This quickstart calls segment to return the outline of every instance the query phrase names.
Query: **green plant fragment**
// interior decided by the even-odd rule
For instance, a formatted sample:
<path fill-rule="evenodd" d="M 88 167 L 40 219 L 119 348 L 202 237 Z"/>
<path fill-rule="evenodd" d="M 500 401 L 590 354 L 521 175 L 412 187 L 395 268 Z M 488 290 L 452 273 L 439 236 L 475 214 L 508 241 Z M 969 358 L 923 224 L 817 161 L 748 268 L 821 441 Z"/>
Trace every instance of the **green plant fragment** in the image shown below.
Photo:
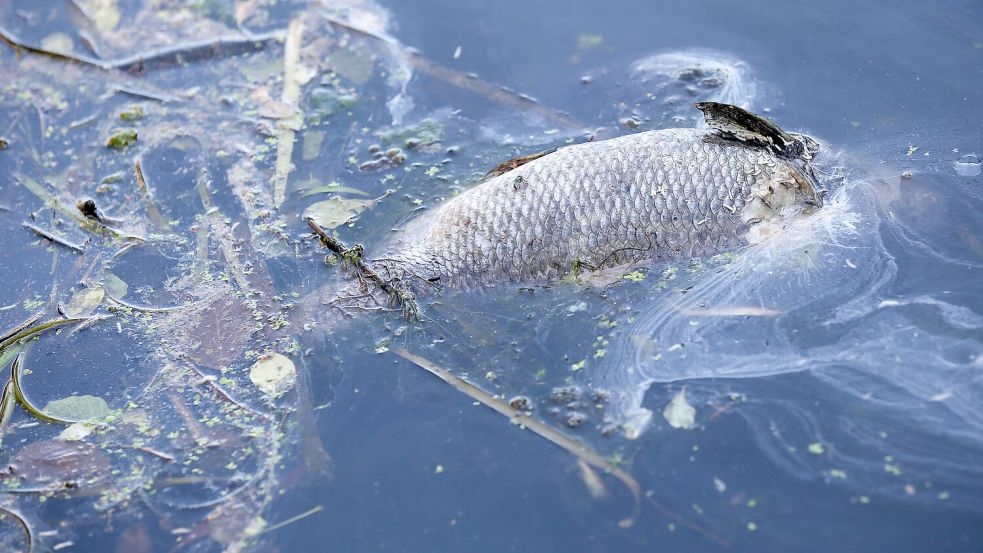
<path fill-rule="evenodd" d="M 141 119 L 145 116 L 144 110 L 139 106 L 133 106 L 128 109 L 120 112 L 119 117 L 122 121 L 132 122 Z"/>
<path fill-rule="evenodd" d="M 112 149 L 121 150 L 125 149 L 137 141 L 138 135 L 136 131 L 131 129 L 119 131 L 112 135 L 107 142 L 106 146 Z"/>
<path fill-rule="evenodd" d="M 99 397 L 90 395 L 75 395 L 49 402 L 42 410 L 47 416 L 63 420 L 80 421 L 102 418 L 110 414 L 111 410 L 105 400 Z"/>
<path fill-rule="evenodd" d="M 86 317 L 92 314 L 102 302 L 105 297 L 105 290 L 100 286 L 96 285 L 91 287 L 84 288 L 75 293 L 63 308 L 64 313 L 70 317 Z"/>

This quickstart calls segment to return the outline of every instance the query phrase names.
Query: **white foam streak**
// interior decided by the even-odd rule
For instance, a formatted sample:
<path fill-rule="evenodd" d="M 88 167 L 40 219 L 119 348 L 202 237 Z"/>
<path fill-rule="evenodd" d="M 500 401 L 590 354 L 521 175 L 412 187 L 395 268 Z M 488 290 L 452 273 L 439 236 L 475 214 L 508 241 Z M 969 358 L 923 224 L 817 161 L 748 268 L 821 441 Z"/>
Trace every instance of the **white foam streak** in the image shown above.
<path fill-rule="evenodd" d="M 884 220 L 869 183 L 859 181 L 840 187 L 821 211 L 788 224 L 779 235 L 743 252 L 719 273 L 694 276 L 693 288 L 678 300 L 663 297 L 639 317 L 626 338 L 612 349 L 594 377 L 619 393 L 618 417 L 629 425 L 650 419 L 642 400 L 650 384 L 711 378 L 752 378 L 798 371 L 812 371 L 844 392 L 899 408 L 906 406 L 913 423 L 936 419 L 928 410 L 947 410 L 959 419 L 946 423 L 983 439 L 983 403 L 978 396 L 983 373 L 979 360 L 983 318 L 967 308 L 947 303 L 941 295 L 887 296 L 887 291 L 898 275 L 897 263 L 880 238 Z M 694 317 L 685 315 L 701 309 L 719 309 L 740 306 L 778 311 L 775 317 Z M 857 380 L 846 375 L 859 376 L 864 381 L 889 383 L 879 394 L 853 388 Z"/>

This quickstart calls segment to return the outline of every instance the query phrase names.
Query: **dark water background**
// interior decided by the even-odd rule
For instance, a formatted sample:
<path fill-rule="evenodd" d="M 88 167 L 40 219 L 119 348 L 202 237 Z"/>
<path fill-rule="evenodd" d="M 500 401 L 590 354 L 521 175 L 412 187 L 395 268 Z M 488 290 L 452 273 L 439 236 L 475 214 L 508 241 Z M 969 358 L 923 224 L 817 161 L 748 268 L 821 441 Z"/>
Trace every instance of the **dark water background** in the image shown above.
<path fill-rule="evenodd" d="M 666 266 L 653 266 L 646 281 L 604 288 L 528 285 L 447 294 L 424 305 L 430 321 L 411 326 L 390 315 L 300 333 L 297 364 L 313 407 L 314 429 L 330 455 L 330 475 L 284 486 L 260 514 L 273 523 L 320 505 L 324 510 L 268 534 L 258 551 L 983 551 L 983 176 L 983 4 L 973 1 L 776 3 L 453 1 L 379 2 L 391 15 L 390 35 L 438 63 L 524 93 L 605 133 L 627 132 L 616 120 L 635 111 L 644 129 L 696 121 L 684 106 L 644 100 L 645 86 L 629 77 L 629 65 L 656 52 L 710 49 L 741 61 L 756 89 L 750 104 L 784 126 L 819 137 L 837 154 L 860 231 L 830 255 L 838 264 L 803 277 L 777 264 L 713 291 L 713 267 L 678 267 L 679 278 L 657 284 Z M 340 231 L 347 241 L 381 242 L 416 209 L 415 198 L 427 209 L 509 155 L 563 143 L 570 133 L 418 74 L 406 89 L 415 106 L 405 117 L 408 123 L 429 115 L 444 124 L 444 144 L 457 152 L 434 151 L 418 161 L 441 168 L 446 181 L 408 172 L 399 192 Z M 608 497 L 592 499 L 575 458 L 388 351 L 399 345 L 420 353 L 503 395 L 528 395 L 543 418 L 563 430 L 566 413 L 549 399 L 552 387 L 572 384 L 623 393 L 632 385 L 653 419 L 638 439 L 601 435 L 605 425 L 621 423 L 629 407 L 587 408 L 587 423 L 570 432 L 625 466 L 644 492 L 633 527 L 617 524 L 634 510 L 632 496 L 615 480 L 602 475 Z M 44 356 L 51 372 L 76 376 L 47 378 L 45 397 L 97 392 L 117 408 L 132 396 L 152 364 L 139 337 L 122 346 L 109 329 L 86 343 L 42 343 L 32 355 Z M 0 154 L 2 217 L 9 264 L 2 304 L 50 295 L 51 257 L 23 233 L 9 175 L 27 171 L 16 148 Z M 378 196 L 388 185 L 337 161 L 373 141 L 350 146 L 348 121 L 327 125 L 322 155 L 299 163 L 295 175 L 337 179 Z M 698 323 L 661 313 L 691 288 L 699 298 L 768 305 L 791 313 L 774 322 Z M 276 250 L 264 261 L 276 289 L 307 294 L 331 277 L 309 243 L 292 256 Z M 163 292 L 162 279 L 183 273 L 163 248 L 160 255 L 137 252 L 115 272 L 152 305 L 181 302 Z M 77 521 L 74 551 L 102 551 L 125 543 L 100 512 L 53 508 L 44 519 Z M 372 81 L 350 120 L 371 129 L 390 124 L 386 86 Z M 661 411 L 682 386 L 697 412 L 695 430 L 671 429 Z M 182 148 L 158 146 L 146 158 L 147 173 L 178 176 L 186 164 Z M 162 176 L 157 193 L 175 213 L 194 218 L 195 194 Z M 154 83 L 163 87 L 219 79 L 230 67 L 219 64 L 203 73 L 160 72 Z M 646 336 L 663 349 L 678 342 L 695 352 L 674 362 L 639 355 L 638 336 Z M 310 201 L 293 194 L 285 205 L 287 234 L 301 236 L 306 227 L 296 216 Z M 217 176 L 215 201 L 233 221 L 248 215 Z M 175 535 L 152 527 L 150 551 L 170 551 Z M 284 466 L 305 465 L 300 448 L 286 447 Z M 19 309 L 1 314 L 6 327 L 25 318 Z M 220 157 L 206 163 L 220 176 L 230 165 Z M 124 520 L 154 516 L 128 505 Z M 84 112 L 94 93 L 70 100 Z M 205 539 L 186 550 L 221 550 Z M 569 369 L 582 358 L 590 361 L 582 372 Z M 845 323 L 833 311 L 851 305 Z M 206 150 L 220 138 L 199 136 Z"/>

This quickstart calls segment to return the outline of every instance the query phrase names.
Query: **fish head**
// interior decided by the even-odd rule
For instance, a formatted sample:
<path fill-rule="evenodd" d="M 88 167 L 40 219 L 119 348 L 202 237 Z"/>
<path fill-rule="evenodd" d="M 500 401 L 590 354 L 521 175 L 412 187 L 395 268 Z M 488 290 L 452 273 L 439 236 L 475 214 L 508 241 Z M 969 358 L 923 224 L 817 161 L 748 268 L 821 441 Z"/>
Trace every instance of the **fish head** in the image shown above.
<path fill-rule="evenodd" d="M 798 187 L 801 193 L 800 202 L 818 208 L 822 206 L 824 197 L 829 193 L 828 189 L 817 176 L 812 163 L 819 157 L 820 152 L 826 149 L 820 140 L 804 134 L 792 132 L 788 135 L 793 139 L 794 145 L 790 149 L 794 152 L 792 164 L 798 169 L 798 173 L 795 177 L 797 181 L 801 181 Z"/>
<path fill-rule="evenodd" d="M 741 213 L 741 219 L 747 230 L 745 237 L 749 244 L 758 244 L 773 236 L 782 235 L 784 227 L 793 220 L 813 213 L 821 207 L 825 191 L 807 164 L 784 160 L 772 169 L 770 178 L 764 180 L 752 190 L 751 195 Z"/>
<path fill-rule="evenodd" d="M 741 215 L 744 223 L 753 227 L 767 227 L 772 225 L 762 225 L 758 223 L 780 223 L 783 219 L 812 212 L 821 207 L 826 191 L 806 160 L 800 159 L 787 160 L 783 159 L 771 165 L 767 178 L 760 180 L 757 186 L 753 188 Z"/>
<path fill-rule="evenodd" d="M 788 135 L 793 139 L 794 143 L 792 149 L 795 153 L 796 157 L 808 162 L 813 160 L 823 148 L 819 140 L 801 133 L 789 132 Z"/>

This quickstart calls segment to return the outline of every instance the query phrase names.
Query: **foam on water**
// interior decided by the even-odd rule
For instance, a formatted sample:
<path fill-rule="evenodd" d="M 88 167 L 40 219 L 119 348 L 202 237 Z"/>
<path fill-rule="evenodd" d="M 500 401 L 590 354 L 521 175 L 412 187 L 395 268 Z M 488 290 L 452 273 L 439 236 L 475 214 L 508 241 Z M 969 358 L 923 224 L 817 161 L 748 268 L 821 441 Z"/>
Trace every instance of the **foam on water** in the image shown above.
<path fill-rule="evenodd" d="M 651 55 L 635 61 L 630 68 L 631 79 L 641 83 L 681 83 L 690 87 L 689 93 L 694 94 L 700 91 L 712 91 L 700 100 L 728 103 L 751 109 L 759 97 L 757 84 L 750 74 L 750 70 L 747 64 L 731 55 L 712 50 L 702 49 L 687 49 L 670 51 Z"/>
<path fill-rule="evenodd" d="M 884 446 L 913 479 L 947 478 L 951 483 L 977 486 L 983 474 L 976 459 L 983 448 L 983 315 L 955 302 L 943 291 L 899 296 L 897 248 L 911 248 L 911 237 L 887 216 L 881 200 L 898 194 L 881 189 L 888 185 L 856 179 L 835 191 L 821 211 L 788 224 L 779 235 L 744 251 L 718 272 L 693 276 L 688 293 L 664 292 L 645 307 L 625 338 L 611 348 L 603 363 L 591 376 L 602 385 L 618 391 L 616 415 L 632 436 L 652 425 L 652 411 L 661 410 L 661 404 L 646 401 L 646 391 L 656 383 L 705 381 L 709 379 L 752 379 L 789 373 L 809 373 L 857 415 L 819 413 L 812 402 L 782 398 L 755 398 L 743 412 L 765 451 L 778 463 L 793 472 L 808 476 L 815 456 L 801 448 L 802 440 L 834 436 L 846 442 L 837 450 L 840 462 L 855 472 L 853 483 L 879 481 L 886 471 L 883 455 L 859 452 L 875 436 L 894 436 L 892 444 Z M 776 419 L 802 421 L 803 435 L 798 447 L 774 427 Z M 727 313 L 754 313 L 765 316 L 723 316 Z"/>

